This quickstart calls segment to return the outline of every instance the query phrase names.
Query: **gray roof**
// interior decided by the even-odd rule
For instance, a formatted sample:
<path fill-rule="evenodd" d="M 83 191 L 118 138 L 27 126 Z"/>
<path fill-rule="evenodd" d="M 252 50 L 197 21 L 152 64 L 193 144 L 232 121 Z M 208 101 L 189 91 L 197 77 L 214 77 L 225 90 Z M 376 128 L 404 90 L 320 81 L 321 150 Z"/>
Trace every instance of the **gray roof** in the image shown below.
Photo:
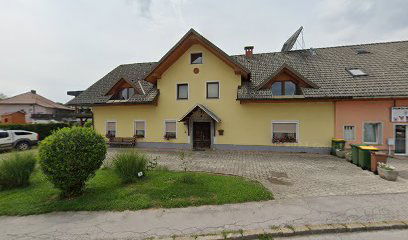
<path fill-rule="evenodd" d="M 242 87 L 238 89 L 237 99 L 250 99 L 274 99 L 289 98 L 272 96 L 270 89 L 257 89 L 269 79 L 284 65 L 289 66 L 303 77 L 313 84 L 314 88 L 302 88 L 302 95 L 293 98 L 362 98 L 385 97 L 408 97 L 408 41 L 378 43 L 314 49 L 314 54 L 309 50 L 298 50 L 294 51 L 254 54 L 252 58 L 248 58 L 244 55 L 235 55 L 230 57 L 251 71 L 250 81 L 243 81 Z M 138 86 L 142 85 L 145 94 L 137 89 L 138 94 L 130 98 L 126 103 L 148 103 L 154 101 L 159 93 L 156 86 L 144 80 L 147 75 L 156 63 L 137 63 L 133 64 L 120 65 L 67 104 L 99 104 L 108 103 L 111 96 L 104 96 L 120 79 L 124 78 Z M 360 68 L 369 75 L 354 77 L 347 72 L 348 68 Z M 355 49 L 365 49 L 371 53 L 357 54 Z"/>
<path fill-rule="evenodd" d="M 334 47 L 314 49 L 315 54 L 312 54 L 310 50 L 301 50 L 285 52 L 254 54 L 252 58 L 248 59 L 243 55 L 233 56 L 242 64 L 251 70 L 251 81 L 245 82 L 238 91 L 238 99 L 276 99 L 277 97 L 272 96 L 270 89 L 265 90 L 257 90 L 257 87 L 266 80 L 278 69 L 284 64 L 290 66 L 308 80 L 314 83 L 319 88 L 306 88 L 302 89 L 303 97 L 308 98 L 360 98 L 408 96 L 408 41 L 379 43 Z M 353 77 L 346 69 L 350 68 L 360 68 L 369 75 L 366 76 Z M 371 53 L 360 54 L 356 54 L 356 49 L 366 49 Z"/>
<path fill-rule="evenodd" d="M 131 103 L 149 103 L 155 100 L 159 93 L 156 87 L 151 83 L 144 80 L 145 75 L 156 65 L 152 62 L 148 62 L 146 63 L 142 63 L 126 64 L 118 66 L 75 98 L 68 102 L 69 105 L 88 105 L 112 103 L 118 103 L 122 104 Z M 111 95 L 106 95 L 115 84 L 123 78 L 132 83 L 136 89 L 136 94 L 126 101 L 121 100 L 115 101 L 110 101 Z"/>

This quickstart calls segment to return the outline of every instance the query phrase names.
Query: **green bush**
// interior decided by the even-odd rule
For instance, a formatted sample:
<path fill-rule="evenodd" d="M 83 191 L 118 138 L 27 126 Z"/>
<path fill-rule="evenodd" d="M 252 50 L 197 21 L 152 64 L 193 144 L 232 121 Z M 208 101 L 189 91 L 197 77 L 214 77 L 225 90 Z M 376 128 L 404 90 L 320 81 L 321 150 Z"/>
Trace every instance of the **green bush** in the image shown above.
<path fill-rule="evenodd" d="M 93 125 L 93 124 L 92 120 L 87 120 L 84 124 L 84 125 L 82 126 L 91 128 Z"/>
<path fill-rule="evenodd" d="M 66 123 L 49 123 L 45 124 L 0 124 L 0 129 L 7 130 L 23 130 L 35 132 L 39 134 L 41 140 L 45 139 L 47 136 L 51 135 L 53 131 L 66 127 L 69 127 L 70 125 Z"/>
<path fill-rule="evenodd" d="M 78 195 L 84 190 L 85 182 L 94 175 L 96 171 L 100 168 L 105 158 L 107 150 L 106 144 L 103 137 L 90 128 L 74 127 L 72 128 L 64 128 L 56 131 L 51 135 L 42 141 L 39 148 L 39 153 L 40 165 L 48 180 L 52 182 L 54 186 L 62 191 L 62 197 L 68 197 Z"/>
<path fill-rule="evenodd" d="M 35 155 L 32 153 L 15 153 L 6 159 L 0 161 L 0 190 L 13 188 L 20 187 L 28 186 L 31 173 L 32 173 L 35 167 L 36 161 Z"/>
<path fill-rule="evenodd" d="M 139 178 L 145 176 L 147 169 L 148 163 L 148 159 L 147 155 L 140 153 L 136 151 L 125 151 L 116 154 L 113 158 L 112 163 L 113 161 L 113 167 L 115 171 L 124 183 L 131 183 L 135 181 Z"/>

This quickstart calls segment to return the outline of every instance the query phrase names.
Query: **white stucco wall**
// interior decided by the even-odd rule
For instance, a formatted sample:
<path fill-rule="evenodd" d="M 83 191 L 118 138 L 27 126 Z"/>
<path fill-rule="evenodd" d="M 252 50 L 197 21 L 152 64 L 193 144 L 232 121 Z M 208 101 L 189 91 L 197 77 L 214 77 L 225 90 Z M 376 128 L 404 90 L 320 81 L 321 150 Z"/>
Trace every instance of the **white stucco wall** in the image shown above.
<path fill-rule="evenodd" d="M 0 115 L 4 114 L 5 113 L 10 113 L 18 111 L 23 110 L 26 112 L 26 122 L 28 123 L 32 123 L 31 114 L 50 114 L 54 113 L 54 109 L 48 108 L 43 107 L 38 105 L 0 105 Z"/>

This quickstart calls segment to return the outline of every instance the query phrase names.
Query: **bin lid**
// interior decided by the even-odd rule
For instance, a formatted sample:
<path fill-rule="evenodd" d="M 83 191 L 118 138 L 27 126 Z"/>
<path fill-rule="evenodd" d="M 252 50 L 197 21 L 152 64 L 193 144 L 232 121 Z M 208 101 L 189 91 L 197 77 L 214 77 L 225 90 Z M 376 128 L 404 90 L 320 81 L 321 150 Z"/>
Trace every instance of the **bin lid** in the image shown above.
<path fill-rule="evenodd" d="M 337 142 L 345 142 L 345 140 L 340 138 L 333 138 L 332 141 Z"/>
<path fill-rule="evenodd" d="M 378 151 L 379 149 L 373 146 L 359 146 L 359 148 L 363 150 L 367 150 Z"/>

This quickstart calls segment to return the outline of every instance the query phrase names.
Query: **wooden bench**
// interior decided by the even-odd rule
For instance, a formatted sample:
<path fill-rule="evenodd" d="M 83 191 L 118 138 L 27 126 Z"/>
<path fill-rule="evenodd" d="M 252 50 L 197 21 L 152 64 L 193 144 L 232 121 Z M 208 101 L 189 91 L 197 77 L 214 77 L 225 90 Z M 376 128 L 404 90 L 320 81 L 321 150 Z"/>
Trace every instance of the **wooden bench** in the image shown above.
<path fill-rule="evenodd" d="M 128 146 L 132 147 L 136 146 L 136 137 L 113 137 L 109 139 L 109 146 Z"/>

